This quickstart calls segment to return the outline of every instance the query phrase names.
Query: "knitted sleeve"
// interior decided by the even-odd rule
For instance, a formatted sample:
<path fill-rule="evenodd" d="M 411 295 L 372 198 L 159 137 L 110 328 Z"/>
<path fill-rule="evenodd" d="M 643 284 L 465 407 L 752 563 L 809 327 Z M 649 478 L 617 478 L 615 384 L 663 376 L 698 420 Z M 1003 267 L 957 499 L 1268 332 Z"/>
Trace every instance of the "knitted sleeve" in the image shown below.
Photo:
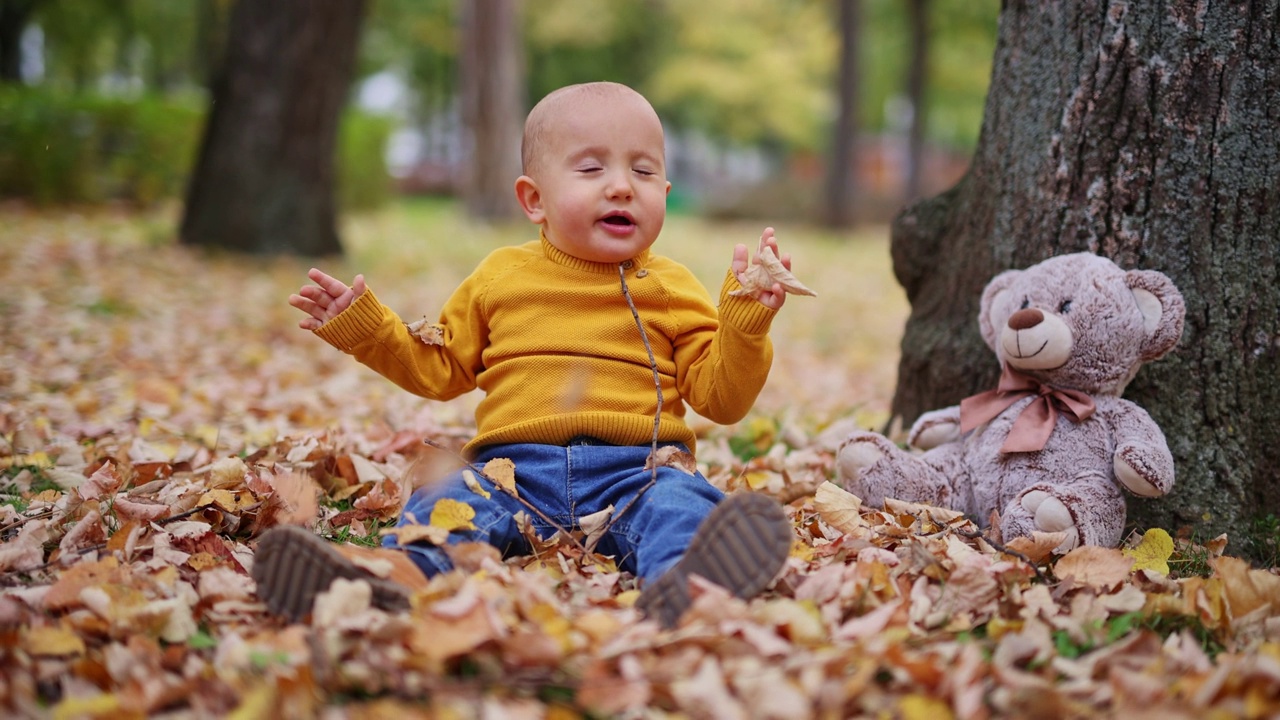
<path fill-rule="evenodd" d="M 681 327 L 675 341 L 675 356 L 677 367 L 677 382 L 682 398 L 699 414 L 717 423 L 728 424 L 742 419 L 752 407 L 767 378 L 774 351 L 767 333 L 776 312 L 750 297 L 733 297 L 729 293 L 741 287 L 731 270 L 721 286 L 719 311 L 693 293 L 673 294 L 672 309 Z"/>
<path fill-rule="evenodd" d="M 397 314 L 377 300 L 371 289 L 366 290 L 350 307 L 314 332 L 323 339 L 411 393 L 434 400 L 447 400 L 476 388 L 476 375 L 482 367 L 481 353 L 487 341 L 487 328 L 483 315 L 483 282 L 474 274 L 458 288 L 445 305 L 438 323 L 442 331 L 442 344 L 428 344 L 412 334 Z"/>

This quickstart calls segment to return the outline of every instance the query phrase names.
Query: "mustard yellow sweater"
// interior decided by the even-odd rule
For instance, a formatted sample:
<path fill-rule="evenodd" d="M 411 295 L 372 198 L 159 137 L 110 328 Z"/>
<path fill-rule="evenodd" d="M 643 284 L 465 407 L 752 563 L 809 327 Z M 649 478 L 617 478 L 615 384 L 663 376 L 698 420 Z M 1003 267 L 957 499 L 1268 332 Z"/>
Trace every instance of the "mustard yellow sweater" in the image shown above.
<path fill-rule="evenodd" d="M 439 319 L 444 344 L 429 345 L 411 334 L 403 321 L 368 289 L 349 308 L 315 332 L 321 337 L 411 393 L 443 401 L 479 387 L 486 395 L 477 408 L 477 436 L 463 449 L 468 455 L 484 445 L 523 442 L 559 445 L 584 434 L 617 444 L 644 445 L 651 441 L 657 401 L 655 383 L 645 346 L 623 293 L 616 264 L 587 262 L 562 252 L 543 239 L 500 249 L 490 254 L 447 300 Z M 762 388 L 771 365 L 772 347 L 767 334 L 775 312 L 752 298 L 728 296 L 739 284 L 730 271 L 721 289 L 718 312 L 705 289 L 685 266 L 648 251 L 630 261 L 625 280 L 654 352 L 664 399 L 658 434 L 660 441 L 677 441 L 695 449 L 695 434 L 685 422 L 686 404 L 702 416 L 724 425 L 744 418 Z"/>

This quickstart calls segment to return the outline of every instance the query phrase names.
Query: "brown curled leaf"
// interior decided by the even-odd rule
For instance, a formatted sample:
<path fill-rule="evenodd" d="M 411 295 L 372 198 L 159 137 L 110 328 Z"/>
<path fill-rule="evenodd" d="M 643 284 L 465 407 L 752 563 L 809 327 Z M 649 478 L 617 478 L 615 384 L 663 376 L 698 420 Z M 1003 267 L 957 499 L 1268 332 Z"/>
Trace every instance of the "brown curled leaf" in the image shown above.
<path fill-rule="evenodd" d="M 761 249 L 757 256 L 758 261 L 740 276 L 741 288 L 730 292 L 731 296 L 753 295 L 757 292 L 770 289 L 776 284 L 781 286 L 786 293 L 816 297 L 816 293 L 801 282 L 787 269 L 770 248 L 766 246 Z"/>
<path fill-rule="evenodd" d="M 443 328 L 436 324 L 430 323 L 424 315 L 423 319 L 410 323 L 406 323 L 407 328 L 411 334 L 422 342 L 427 345 L 443 345 Z"/>

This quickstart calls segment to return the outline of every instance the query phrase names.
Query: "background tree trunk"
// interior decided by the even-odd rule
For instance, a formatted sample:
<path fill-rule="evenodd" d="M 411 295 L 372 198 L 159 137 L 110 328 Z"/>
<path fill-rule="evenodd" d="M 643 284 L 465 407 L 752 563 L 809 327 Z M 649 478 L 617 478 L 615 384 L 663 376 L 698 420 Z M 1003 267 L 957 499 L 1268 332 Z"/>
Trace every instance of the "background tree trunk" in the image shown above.
<path fill-rule="evenodd" d="M 306 0 L 242 0 L 233 7 L 223 61 L 212 82 L 212 103 L 198 160 L 190 182 L 181 233 L 183 243 L 265 254 L 331 255 L 342 252 L 336 228 L 334 155 L 339 123 L 353 71 L 364 4 L 363 0 L 337 0 L 315 4 Z"/>
<path fill-rule="evenodd" d="M 843 228 L 851 226 L 856 216 L 856 165 L 859 76 L 858 57 L 861 0 L 838 0 L 838 32 L 840 39 L 840 57 L 837 72 L 837 114 L 832 141 L 832 150 L 827 171 L 826 188 L 825 221 L 830 227 Z"/>
<path fill-rule="evenodd" d="M 460 60 L 462 121 L 468 137 L 468 169 L 462 184 L 464 204 L 469 214 L 480 219 L 497 220 L 516 217 L 518 208 L 514 196 L 514 181 L 520 174 L 520 141 L 524 111 L 523 56 L 517 3 L 506 0 L 472 0 L 461 4 L 462 53 Z"/>
<path fill-rule="evenodd" d="M 911 109 L 911 118 L 908 134 L 908 145 L 907 168 L 904 185 L 904 200 L 909 203 L 918 199 L 920 195 L 924 158 L 926 119 L 926 89 L 929 53 L 929 0 L 907 0 L 910 42 L 910 53 L 906 81 L 906 90 Z"/>
<path fill-rule="evenodd" d="M 31 15 L 37 4 L 37 0 L 0 0 L 0 83 L 22 83 L 21 62 L 22 58 L 21 39 Z"/>
<path fill-rule="evenodd" d="M 1278 2 L 1036 2 L 1008 0 L 1002 10 L 992 79 L 980 141 L 970 172 L 949 192 L 908 208 L 893 224 L 893 268 L 913 305 L 903 342 L 894 412 L 909 422 L 924 410 L 953 404 L 966 395 L 994 386 L 998 372 L 992 353 L 980 340 L 976 319 L 981 289 L 994 274 L 1006 268 L 1027 266 L 1052 255 L 1087 249 L 1113 259 L 1124 268 L 1158 269 L 1170 276 L 1188 301 L 1184 339 L 1173 354 L 1144 368 L 1125 395 L 1149 411 L 1166 434 L 1177 464 L 1177 483 L 1170 497 L 1154 501 L 1130 500 L 1130 521 L 1138 526 L 1191 527 L 1202 539 L 1227 531 L 1238 553 L 1253 517 L 1280 509 L 1280 285 L 1277 281 L 1280 228 L 1280 50 Z"/>

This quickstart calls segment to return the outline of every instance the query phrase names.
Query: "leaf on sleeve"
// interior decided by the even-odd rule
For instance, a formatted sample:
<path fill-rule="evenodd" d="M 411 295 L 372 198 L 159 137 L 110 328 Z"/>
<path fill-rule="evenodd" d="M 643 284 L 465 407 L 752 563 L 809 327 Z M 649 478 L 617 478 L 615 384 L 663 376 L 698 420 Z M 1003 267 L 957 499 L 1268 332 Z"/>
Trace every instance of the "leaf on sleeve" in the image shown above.
<path fill-rule="evenodd" d="M 443 333 L 443 329 L 439 324 L 430 323 L 425 316 L 422 319 L 411 323 L 406 323 L 407 328 L 411 334 L 422 342 L 427 345 L 444 345 Z"/>

